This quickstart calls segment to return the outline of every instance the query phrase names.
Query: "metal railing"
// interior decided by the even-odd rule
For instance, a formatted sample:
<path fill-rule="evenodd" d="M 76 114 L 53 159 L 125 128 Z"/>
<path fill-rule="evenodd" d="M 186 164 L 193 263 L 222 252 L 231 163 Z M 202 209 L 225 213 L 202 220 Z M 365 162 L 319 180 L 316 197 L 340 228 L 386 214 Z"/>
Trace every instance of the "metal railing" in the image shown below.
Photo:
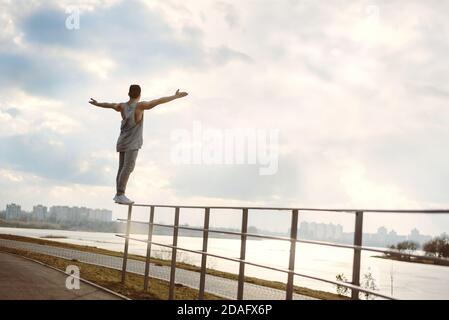
<path fill-rule="evenodd" d="M 125 239 L 122 272 L 122 283 L 125 283 L 130 240 L 146 243 L 147 247 L 145 271 L 144 276 L 144 290 L 147 291 L 149 287 L 149 280 L 150 260 L 152 245 L 171 249 L 171 257 L 169 295 L 171 301 L 175 296 L 175 283 L 177 251 L 182 251 L 197 254 L 202 256 L 201 262 L 198 299 L 203 301 L 205 292 L 207 258 L 211 257 L 239 263 L 237 299 L 242 301 L 244 292 L 245 276 L 245 266 L 249 265 L 287 274 L 286 293 L 286 300 L 292 300 L 294 292 L 294 277 L 297 276 L 327 283 L 350 289 L 352 299 L 357 300 L 361 292 L 385 299 L 395 300 L 396 298 L 360 286 L 361 251 L 368 251 L 412 257 L 424 257 L 421 255 L 411 254 L 362 246 L 363 226 L 364 213 L 428 214 L 449 214 L 449 210 L 386 210 L 364 209 L 332 209 L 298 208 L 243 207 L 227 207 L 219 206 L 211 207 L 134 204 L 128 206 L 128 219 L 118 219 L 126 223 L 126 235 L 116 235 Z M 296 248 L 296 243 L 305 243 L 317 245 L 351 249 L 354 250 L 352 268 L 352 283 L 331 280 L 295 272 Z M 355 214 L 355 225 L 353 245 L 328 242 L 298 239 L 298 222 L 299 212 L 327 212 Z M 248 238 L 256 238 L 285 241 L 290 242 L 289 264 L 287 269 L 246 261 L 246 246 Z M 286 211 L 291 213 L 291 220 L 290 237 L 285 237 L 248 233 L 248 216 L 250 210 L 259 211 Z M 241 232 L 237 232 L 209 229 L 210 209 L 237 210 L 242 210 Z M 208 239 L 210 233 L 240 236 L 240 257 L 236 258 L 219 255 L 208 252 Z M 202 232 L 203 236 L 202 251 L 179 247 L 178 242 L 179 230 L 186 230 Z M 203 228 L 180 226 L 179 221 L 181 209 L 204 209 L 204 223 Z M 173 225 L 154 223 L 155 208 L 170 208 L 175 209 Z M 173 229 L 172 245 L 155 242 L 152 238 L 154 226 Z M 129 236 L 132 223 L 148 225 L 148 236 L 147 241 Z M 132 221 L 132 207 L 139 207 L 150 208 L 149 222 Z M 448 259 L 428 256 L 424 258 L 436 261 L 449 261 Z"/>

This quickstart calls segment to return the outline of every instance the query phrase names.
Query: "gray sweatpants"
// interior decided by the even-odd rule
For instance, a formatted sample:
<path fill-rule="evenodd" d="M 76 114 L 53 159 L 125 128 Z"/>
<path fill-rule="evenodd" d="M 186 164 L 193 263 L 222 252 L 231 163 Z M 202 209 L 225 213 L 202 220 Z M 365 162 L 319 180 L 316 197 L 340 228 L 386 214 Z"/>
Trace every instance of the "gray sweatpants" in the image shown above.
<path fill-rule="evenodd" d="M 119 166 L 116 181 L 117 195 L 125 194 L 128 180 L 135 167 L 137 156 L 139 150 L 130 150 L 132 151 L 120 152 L 119 162 Z"/>

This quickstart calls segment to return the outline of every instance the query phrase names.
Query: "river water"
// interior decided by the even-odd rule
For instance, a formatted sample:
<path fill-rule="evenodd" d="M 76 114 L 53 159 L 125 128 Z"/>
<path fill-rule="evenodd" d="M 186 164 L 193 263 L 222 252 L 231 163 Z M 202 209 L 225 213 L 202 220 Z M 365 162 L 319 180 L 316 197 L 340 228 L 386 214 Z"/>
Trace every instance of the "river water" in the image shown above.
<path fill-rule="evenodd" d="M 449 267 L 402 262 L 376 258 L 377 253 L 363 251 L 361 277 L 370 272 L 375 280 L 378 291 L 402 299 L 449 299 Z M 308 244 L 298 243 L 296 255 L 296 271 L 308 275 L 334 280 L 337 274 L 343 273 L 347 279 L 351 279 L 353 253 L 350 249 L 327 247 Z M 64 239 L 46 239 L 54 241 L 91 246 L 116 251 L 123 251 L 124 240 L 110 233 L 10 228 L 0 228 L 0 233 L 37 238 L 50 236 L 65 237 Z M 270 240 L 247 240 L 246 260 L 257 263 L 269 265 L 286 269 L 289 261 L 289 242 Z M 229 239 L 209 238 L 209 252 L 235 258 L 239 257 L 240 251 L 240 239 Z M 251 266 L 247 266 L 245 270 L 246 275 L 275 281 L 286 282 L 287 274 Z M 208 267 L 219 270 L 238 274 L 238 263 L 214 258 L 208 256 Z M 335 286 L 318 281 L 295 276 L 295 284 L 309 288 L 335 292 Z M 190 249 L 201 250 L 202 246 L 202 239 L 194 237 L 180 237 L 178 241 L 179 246 Z M 178 251 L 178 260 L 191 264 L 200 265 L 201 257 L 196 254 Z M 146 244 L 134 241 L 130 241 L 130 253 L 141 255 L 146 255 Z M 166 259 L 170 259 L 170 250 L 153 246 L 152 256 Z M 161 236 L 155 235 L 152 241 L 168 244 L 172 241 L 170 236 Z M 133 235 L 137 238 L 146 239 L 144 235 Z"/>

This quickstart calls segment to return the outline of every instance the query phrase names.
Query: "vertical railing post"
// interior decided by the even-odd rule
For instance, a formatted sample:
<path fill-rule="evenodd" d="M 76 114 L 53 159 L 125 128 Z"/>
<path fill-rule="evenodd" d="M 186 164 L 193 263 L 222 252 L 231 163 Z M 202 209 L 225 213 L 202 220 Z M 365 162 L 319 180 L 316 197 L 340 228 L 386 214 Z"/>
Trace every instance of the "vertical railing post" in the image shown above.
<path fill-rule="evenodd" d="M 241 260 L 239 268 L 238 289 L 237 296 L 237 300 L 243 300 L 244 287 L 245 277 L 245 265 L 244 261 L 246 257 L 246 242 L 247 238 L 248 218 L 248 209 L 244 208 L 242 214 L 241 243 L 240 260 Z"/>
<path fill-rule="evenodd" d="M 122 278 L 121 280 L 122 284 L 125 284 L 126 278 L 126 274 L 128 255 L 129 243 L 130 229 L 131 225 L 132 209 L 132 205 L 129 205 L 128 209 L 128 213 L 126 229 L 126 234 L 124 250 L 123 259 L 122 274 Z"/>
<path fill-rule="evenodd" d="M 149 220 L 148 237 L 147 248 L 146 261 L 144 279 L 144 292 L 148 291 L 149 279 L 150 262 L 151 252 L 151 245 L 153 232 L 154 214 L 154 210 L 155 210 L 154 206 L 151 206 L 150 216 Z"/>
<path fill-rule="evenodd" d="M 179 216 L 180 208 L 176 206 L 175 213 L 174 225 L 173 234 L 173 244 L 172 253 L 171 268 L 170 275 L 169 296 L 169 300 L 174 300 L 175 294 L 175 286 L 176 266 L 176 262 L 177 248 L 179 227 Z"/>
<path fill-rule="evenodd" d="M 360 278 L 361 256 L 361 248 L 354 248 L 353 264 L 352 279 L 352 284 L 360 287 Z M 356 212 L 355 223 L 354 242 L 354 246 L 358 247 L 362 246 L 363 226 L 363 212 L 360 211 Z M 359 291 L 353 289 L 351 293 L 351 297 L 354 301 L 359 299 Z"/>
<path fill-rule="evenodd" d="M 288 278 L 286 292 L 286 300 L 293 300 L 294 282 L 294 272 L 295 268 L 296 248 L 297 239 L 298 221 L 298 210 L 293 210 L 292 212 L 290 238 L 291 238 L 290 243 L 290 248 L 289 267 L 289 271 L 292 271 L 288 274 Z"/>
<path fill-rule="evenodd" d="M 200 282 L 199 287 L 199 295 L 198 299 L 200 300 L 204 300 L 205 284 L 206 277 L 207 261 L 207 256 L 208 255 L 204 254 L 202 255 L 201 266 Z M 205 208 L 204 222 L 203 233 L 203 243 L 202 250 L 204 253 L 207 252 L 208 248 L 208 238 L 209 230 L 210 210 L 209 208 Z"/>

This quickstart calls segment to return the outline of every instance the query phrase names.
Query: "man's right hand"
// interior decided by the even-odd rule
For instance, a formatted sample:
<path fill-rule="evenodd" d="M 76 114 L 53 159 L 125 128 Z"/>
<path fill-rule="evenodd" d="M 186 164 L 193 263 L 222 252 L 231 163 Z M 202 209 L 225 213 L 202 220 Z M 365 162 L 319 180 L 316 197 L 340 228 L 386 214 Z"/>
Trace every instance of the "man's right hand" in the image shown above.
<path fill-rule="evenodd" d="M 89 102 L 91 104 L 95 106 L 98 106 L 98 103 L 95 99 L 91 98 Z"/>

